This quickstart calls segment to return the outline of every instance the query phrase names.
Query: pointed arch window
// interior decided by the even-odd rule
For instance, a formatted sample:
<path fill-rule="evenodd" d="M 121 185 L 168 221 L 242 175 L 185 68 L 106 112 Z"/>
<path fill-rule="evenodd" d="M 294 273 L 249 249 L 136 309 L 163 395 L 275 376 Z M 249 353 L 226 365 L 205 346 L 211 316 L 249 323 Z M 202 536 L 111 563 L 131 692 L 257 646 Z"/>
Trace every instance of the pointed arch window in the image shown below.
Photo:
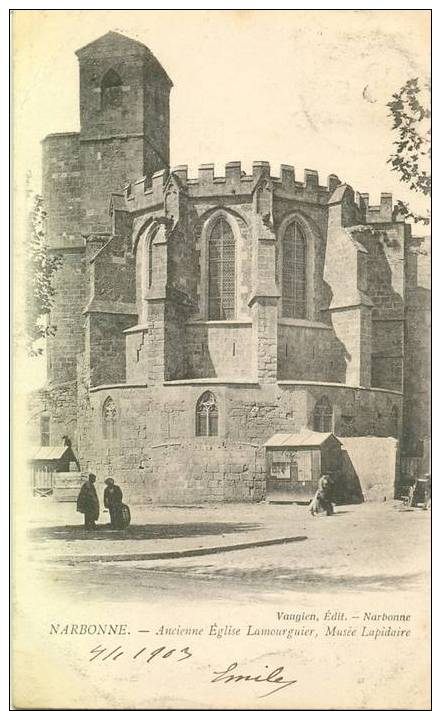
<path fill-rule="evenodd" d="M 155 228 L 148 242 L 148 288 L 152 287 L 156 267 L 155 262 L 155 254 L 154 243 L 159 229 Z"/>
<path fill-rule="evenodd" d="M 216 400 L 212 392 L 207 391 L 198 400 L 196 408 L 196 436 L 217 436 L 218 432 L 218 412 Z"/>
<path fill-rule="evenodd" d="M 235 258 L 235 240 L 231 226 L 225 218 L 220 217 L 215 223 L 208 238 L 208 316 L 209 320 L 232 320 L 235 316 L 235 275 L 236 271 Z"/>
<path fill-rule="evenodd" d="M 391 425 L 392 435 L 394 438 L 398 438 L 399 434 L 399 412 L 398 408 L 395 404 L 392 408 L 391 413 Z"/>
<path fill-rule="evenodd" d="M 109 69 L 104 76 L 101 85 L 101 105 L 103 109 L 108 108 L 117 108 L 121 106 L 123 93 L 122 88 L 122 80 L 118 73 L 113 69 Z"/>
<path fill-rule="evenodd" d="M 288 318 L 306 319 L 306 241 L 305 236 L 300 226 L 295 222 L 291 222 L 287 227 L 283 235 L 282 244 L 282 316 Z"/>
<path fill-rule="evenodd" d="M 112 398 L 108 397 L 105 401 L 103 405 L 102 415 L 103 437 L 106 440 L 115 439 L 117 436 L 117 426 L 118 414 L 116 406 Z"/>
<path fill-rule="evenodd" d="M 333 412 L 331 404 L 326 396 L 324 396 L 316 403 L 313 414 L 314 426 L 314 431 L 321 432 L 332 432 L 333 428 Z"/>

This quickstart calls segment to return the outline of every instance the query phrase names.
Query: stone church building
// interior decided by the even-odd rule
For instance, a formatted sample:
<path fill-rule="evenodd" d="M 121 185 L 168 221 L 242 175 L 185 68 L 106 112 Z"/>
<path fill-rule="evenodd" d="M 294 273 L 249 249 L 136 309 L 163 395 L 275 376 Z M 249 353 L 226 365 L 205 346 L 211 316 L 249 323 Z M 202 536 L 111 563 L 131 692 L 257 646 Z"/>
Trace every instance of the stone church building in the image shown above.
<path fill-rule="evenodd" d="M 302 180 L 290 164 L 272 172 L 267 161 L 255 161 L 250 175 L 244 172 L 239 161 L 229 162 L 219 176 L 211 163 L 200 165 L 197 178 L 190 178 L 185 165 L 169 168 L 169 97 L 173 82 L 147 47 L 112 31 L 79 50 L 81 132 L 48 135 L 43 142 L 43 194 L 47 216 L 47 242 L 52 253 L 62 255 L 62 266 L 56 274 L 56 295 L 50 321 L 57 333 L 47 340 L 47 386 L 33 395 L 31 406 L 32 441 L 38 445 L 59 445 L 64 434 L 70 438 L 82 469 L 95 472 L 100 480 L 111 473 L 133 501 L 183 502 L 263 499 L 268 474 L 265 443 L 277 433 L 331 432 L 338 438 L 372 437 L 372 448 L 383 438 L 401 439 L 403 425 L 408 443 L 424 437 L 424 412 L 416 423 L 406 412 L 406 397 L 411 401 L 421 384 L 409 376 L 409 395 L 403 394 L 407 363 L 415 363 L 415 355 L 407 352 L 405 334 L 412 326 L 417 346 L 421 311 L 407 307 L 417 290 L 418 242 L 396 212 L 390 193 L 382 193 L 378 206 L 332 174 L 322 185 L 315 170 L 305 170 Z"/>

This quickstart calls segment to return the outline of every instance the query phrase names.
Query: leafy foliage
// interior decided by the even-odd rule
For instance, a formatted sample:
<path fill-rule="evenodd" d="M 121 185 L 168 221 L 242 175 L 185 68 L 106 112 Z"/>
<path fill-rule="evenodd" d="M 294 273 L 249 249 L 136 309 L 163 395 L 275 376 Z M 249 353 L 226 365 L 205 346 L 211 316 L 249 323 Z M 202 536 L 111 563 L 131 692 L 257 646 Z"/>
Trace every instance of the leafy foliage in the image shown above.
<path fill-rule="evenodd" d="M 422 82 L 417 77 L 408 80 L 400 90 L 392 96 L 392 100 L 387 104 L 393 123 L 392 129 L 398 137 L 394 142 L 394 151 L 388 160 L 394 170 L 400 174 L 400 179 L 408 185 L 411 190 L 421 193 L 426 196 L 430 196 L 431 190 L 430 161 L 431 157 L 431 133 L 430 126 L 431 112 L 429 107 L 430 103 L 430 86 L 428 82 Z M 400 201 L 398 205 L 399 213 L 416 222 L 422 222 L 427 225 L 430 218 L 417 215 L 410 210 L 408 204 Z"/>
<path fill-rule="evenodd" d="M 54 274 L 62 264 L 62 258 L 57 255 L 50 255 L 45 241 L 45 220 L 46 214 L 43 207 L 43 198 L 39 195 L 34 195 L 33 201 L 28 220 L 28 239 L 26 253 L 26 279 L 27 283 L 26 296 L 26 340 L 28 353 L 32 356 L 42 355 L 43 350 L 38 344 L 39 339 L 55 335 L 56 326 L 49 325 L 47 318 L 53 304 L 55 293 L 53 278 Z"/>

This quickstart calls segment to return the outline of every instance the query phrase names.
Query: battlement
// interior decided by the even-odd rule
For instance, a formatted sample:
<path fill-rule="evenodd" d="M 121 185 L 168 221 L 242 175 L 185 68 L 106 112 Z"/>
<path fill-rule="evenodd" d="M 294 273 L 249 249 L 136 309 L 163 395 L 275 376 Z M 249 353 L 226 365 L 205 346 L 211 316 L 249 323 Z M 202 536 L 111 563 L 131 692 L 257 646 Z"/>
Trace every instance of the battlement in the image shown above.
<path fill-rule="evenodd" d="M 243 197 L 250 200 L 258 184 L 264 179 L 269 181 L 276 196 L 280 198 L 295 199 L 312 204 L 326 205 L 334 192 L 342 183 L 336 174 L 329 175 L 325 185 L 321 185 L 317 171 L 309 169 L 303 170 L 303 180 L 297 180 L 295 167 L 287 164 L 280 165 L 278 176 L 271 175 L 270 162 L 262 161 L 253 162 L 251 173 L 247 174 L 242 168 L 241 161 L 233 161 L 226 164 L 222 175 L 216 174 L 214 162 L 199 165 L 197 177 L 189 177 L 188 165 L 177 165 L 169 171 L 165 169 L 153 174 L 151 181 L 144 177 L 126 186 L 123 193 L 113 195 L 113 204 L 116 209 L 124 209 L 129 211 L 161 209 L 164 203 L 164 197 L 171 174 L 175 177 L 182 191 L 190 198 L 205 198 Z M 369 193 L 356 193 L 355 202 L 360 212 L 360 219 L 367 224 L 389 223 L 400 219 L 394 210 L 392 194 L 384 192 L 380 197 L 380 204 L 371 206 Z"/>
<path fill-rule="evenodd" d="M 383 223 L 395 221 L 395 217 L 393 206 L 393 197 L 391 193 L 382 192 L 380 196 L 380 204 L 376 205 L 370 205 L 370 197 L 368 193 L 356 193 L 356 202 L 364 218 L 366 223 Z"/>
<path fill-rule="evenodd" d="M 200 164 L 197 177 L 189 177 L 188 165 L 178 165 L 170 170 L 160 170 L 153 174 L 151 181 L 144 177 L 124 187 L 124 195 L 128 210 L 151 209 L 159 208 L 164 203 L 164 191 L 171 175 L 175 176 L 181 188 L 190 198 L 234 196 L 251 196 L 259 181 L 264 178 L 268 179 L 280 197 L 295 198 L 313 203 L 326 204 L 330 195 L 342 183 L 334 173 L 328 176 L 326 185 L 320 185 L 317 171 L 309 169 L 303 170 L 303 181 L 296 180 L 295 166 L 282 164 L 277 177 L 272 175 L 269 161 L 254 161 L 250 175 L 244 172 L 240 160 L 226 163 L 223 175 L 216 175 L 214 163 Z"/>

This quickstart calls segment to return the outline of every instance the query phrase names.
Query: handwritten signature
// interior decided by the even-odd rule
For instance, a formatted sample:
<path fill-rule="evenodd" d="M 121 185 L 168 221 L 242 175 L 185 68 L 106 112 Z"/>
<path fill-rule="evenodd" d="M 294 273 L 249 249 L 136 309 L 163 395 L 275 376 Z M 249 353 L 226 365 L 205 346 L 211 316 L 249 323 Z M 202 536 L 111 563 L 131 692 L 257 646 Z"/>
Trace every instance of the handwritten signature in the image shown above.
<path fill-rule="evenodd" d="M 263 675 L 259 674 L 255 675 L 248 674 L 232 673 L 236 671 L 238 667 L 238 662 L 233 662 L 225 670 L 212 672 L 215 678 L 211 679 L 211 683 L 216 683 L 220 682 L 224 683 L 245 681 L 250 682 L 273 684 L 278 685 L 270 691 L 261 695 L 260 698 L 266 697 L 282 690 L 293 684 L 297 683 L 297 680 L 286 680 L 283 675 L 284 670 L 283 666 L 277 667 L 272 670 L 267 672 Z M 268 670 L 268 664 L 264 666 Z"/>
<path fill-rule="evenodd" d="M 101 661 L 102 662 L 115 661 L 121 657 L 125 657 L 132 660 L 142 661 L 147 664 L 154 660 L 171 659 L 177 662 L 181 662 L 191 658 L 193 654 L 188 646 L 179 649 L 163 646 L 153 649 L 146 647 L 138 648 L 134 654 L 128 652 L 120 644 L 112 649 L 99 644 L 90 651 L 89 662 Z M 211 683 L 250 682 L 274 685 L 272 689 L 263 694 L 258 698 L 264 698 L 295 684 L 297 680 L 289 680 L 284 677 L 284 666 L 280 666 L 271 670 L 265 665 L 266 672 L 257 675 L 237 673 L 238 662 L 232 662 L 225 670 L 212 672 L 213 677 L 210 681 Z"/>

